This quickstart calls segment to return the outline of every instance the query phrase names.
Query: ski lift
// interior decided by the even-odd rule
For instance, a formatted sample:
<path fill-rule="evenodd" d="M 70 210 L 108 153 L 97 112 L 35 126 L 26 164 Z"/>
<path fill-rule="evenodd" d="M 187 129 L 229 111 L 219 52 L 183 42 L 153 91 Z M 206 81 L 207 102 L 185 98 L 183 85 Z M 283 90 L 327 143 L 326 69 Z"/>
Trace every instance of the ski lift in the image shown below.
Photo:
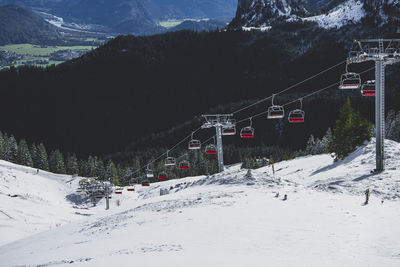
<path fill-rule="evenodd" d="M 153 172 L 149 167 L 149 165 L 147 165 L 146 174 L 147 178 L 153 178 L 154 176 Z"/>
<path fill-rule="evenodd" d="M 254 138 L 254 128 L 252 126 L 252 118 L 250 118 L 250 126 L 249 126 L 242 128 L 240 134 L 241 138 Z"/>
<path fill-rule="evenodd" d="M 166 172 L 164 171 L 162 172 L 160 172 L 158 176 L 159 180 L 163 181 L 168 180 L 168 176 Z"/>
<path fill-rule="evenodd" d="M 146 176 L 143 180 L 142 178 L 141 185 L 144 186 L 150 186 L 150 182 L 148 178 Z"/>
<path fill-rule="evenodd" d="M 173 157 L 167 157 L 165 161 L 165 166 L 172 166 L 176 165 L 176 159 Z"/>
<path fill-rule="evenodd" d="M 104 197 L 101 195 L 96 195 L 96 199 L 102 199 Z"/>
<path fill-rule="evenodd" d="M 222 136 L 235 135 L 236 135 L 236 123 L 234 119 L 227 119 L 223 125 L 222 128 Z"/>
<path fill-rule="evenodd" d="M 225 127 L 222 129 L 222 134 L 223 136 L 234 135 L 236 134 L 236 126 L 232 125 L 233 126 Z"/>
<path fill-rule="evenodd" d="M 123 188 L 116 188 L 115 190 L 115 194 L 122 194 Z"/>
<path fill-rule="evenodd" d="M 371 81 L 367 81 L 362 85 L 361 90 L 361 94 L 364 96 L 374 96 L 376 95 L 375 86 L 375 80 L 369 80 Z"/>
<path fill-rule="evenodd" d="M 192 132 L 191 139 L 189 142 L 188 148 L 192 150 L 200 149 L 201 148 L 201 144 L 200 140 L 194 139 L 193 140 L 193 136 L 194 132 Z"/>
<path fill-rule="evenodd" d="M 289 123 L 304 123 L 305 119 L 305 113 L 302 109 L 302 99 L 299 99 L 300 103 L 300 109 L 296 109 L 291 111 L 288 116 L 288 119 Z"/>
<path fill-rule="evenodd" d="M 138 183 L 138 178 L 132 178 L 131 180 L 130 178 L 129 185 L 132 186 L 133 186 Z"/>
<path fill-rule="evenodd" d="M 211 155 L 213 155 L 217 154 L 217 149 L 215 145 L 214 144 L 211 144 L 207 145 L 205 150 L 206 154 Z"/>
<path fill-rule="evenodd" d="M 209 144 L 207 145 L 205 150 L 206 154 L 210 155 L 214 155 L 217 154 L 217 149 L 215 143 L 215 135 L 213 138 L 214 141 L 213 144 Z"/>
<path fill-rule="evenodd" d="M 361 86 L 361 79 L 359 74 L 352 72 L 348 72 L 348 64 L 346 64 L 346 73 L 342 74 L 341 77 L 340 82 L 339 89 L 359 89 Z"/>
<path fill-rule="evenodd" d="M 137 182 L 131 182 L 134 180 L 131 180 L 128 187 L 127 186 L 127 191 L 135 191 L 135 187 L 134 187 L 136 183 Z"/>
<path fill-rule="evenodd" d="M 169 157 L 168 155 L 169 151 L 167 151 L 167 157 L 165 161 L 165 166 L 172 166 L 176 165 L 176 159 L 173 157 Z"/>
<path fill-rule="evenodd" d="M 190 167 L 189 161 L 185 160 L 181 161 L 179 165 L 179 169 L 183 170 L 187 170 L 191 168 Z"/>
<path fill-rule="evenodd" d="M 274 104 L 274 100 L 275 94 L 273 94 L 272 97 L 272 107 L 271 105 L 268 109 L 268 114 L 267 118 L 270 119 L 280 119 L 284 117 L 285 115 L 284 109 L 283 106 L 277 105 Z"/>

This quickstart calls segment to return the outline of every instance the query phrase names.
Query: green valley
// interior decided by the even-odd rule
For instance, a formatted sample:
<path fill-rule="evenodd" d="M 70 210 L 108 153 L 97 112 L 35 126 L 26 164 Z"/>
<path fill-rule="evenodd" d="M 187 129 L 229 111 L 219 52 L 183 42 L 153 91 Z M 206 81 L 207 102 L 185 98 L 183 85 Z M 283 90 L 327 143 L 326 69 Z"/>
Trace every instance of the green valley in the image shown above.
<path fill-rule="evenodd" d="M 24 44 L 12 44 L 10 45 L 6 45 L 0 46 L 0 69 L 8 68 L 11 66 L 30 65 L 43 66 L 47 66 L 53 64 L 58 64 L 71 59 L 79 56 L 91 50 L 96 48 L 97 46 L 84 45 L 68 46 L 48 46 L 44 45 Z"/>

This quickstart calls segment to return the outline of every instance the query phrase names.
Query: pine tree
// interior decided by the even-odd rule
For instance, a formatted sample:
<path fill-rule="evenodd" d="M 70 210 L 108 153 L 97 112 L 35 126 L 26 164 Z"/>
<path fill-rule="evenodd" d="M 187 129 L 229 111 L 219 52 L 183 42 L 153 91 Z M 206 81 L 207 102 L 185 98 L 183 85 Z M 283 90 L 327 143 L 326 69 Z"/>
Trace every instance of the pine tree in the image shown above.
<path fill-rule="evenodd" d="M 49 159 L 50 171 L 55 173 L 64 174 L 66 173 L 64 158 L 61 152 L 58 149 L 52 152 L 51 153 Z"/>
<path fill-rule="evenodd" d="M 97 159 L 96 162 L 95 166 L 96 172 L 96 178 L 97 176 L 100 180 L 104 180 L 105 174 L 105 169 L 103 161 L 101 159 Z"/>
<path fill-rule="evenodd" d="M 87 176 L 92 177 L 96 177 L 96 158 L 91 156 L 88 157 L 87 166 Z"/>
<path fill-rule="evenodd" d="M 21 139 L 18 146 L 17 155 L 17 163 L 23 165 L 31 167 L 33 167 L 33 163 L 30 152 L 28 146 L 27 142 L 23 139 Z"/>
<path fill-rule="evenodd" d="M 30 148 L 30 152 L 32 160 L 33 166 L 33 167 L 38 168 L 39 162 L 39 152 L 37 146 L 33 143 Z"/>
<path fill-rule="evenodd" d="M 332 138 L 332 132 L 331 128 L 328 128 L 326 133 L 322 139 L 322 142 L 326 149 L 325 150 L 326 153 L 328 150 L 329 143 L 331 142 Z"/>
<path fill-rule="evenodd" d="M 314 149 L 316 144 L 315 140 L 314 135 L 311 134 L 307 142 L 306 149 L 307 156 L 308 155 L 314 155 Z"/>
<path fill-rule="evenodd" d="M 114 179 L 118 178 L 118 174 L 117 169 L 114 163 L 110 160 L 107 165 L 105 175 L 105 179 L 108 181 L 112 181 Z"/>
<path fill-rule="evenodd" d="M 127 184 L 129 180 L 127 177 L 126 168 L 122 167 L 121 164 L 118 164 L 117 167 L 117 175 L 119 178 L 121 184 Z"/>
<path fill-rule="evenodd" d="M 140 161 L 139 157 L 136 156 L 133 161 L 133 167 L 136 172 L 135 175 L 136 177 L 135 178 L 140 177 L 141 174 L 140 169 L 141 168 Z M 133 178 L 135 177 L 131 177 Z"/>
<path fill-rule="evenodd" d="M 9 138 L 8 142 L 9 148 L 9 158 L 8 160 L 14 163 L 18 163 L 18 147 L 17 142 L 13 135 L 12 134 Z"/>
<path fill-rule="evenodd" d="M 73 155 L 67 155 L 66 166 L 66 173 L 72 175 L 77 174 L 79 173 L 79 169 L 78 160 L 75 154 L 71 154 Z"/>
<path fill-rule="evenodd" d="M 3 159 L 4 147 L 4 138 L 2 133 L 0 130 L 0 159 Z"/>
<path fill-rule="evenodd" d="M 10 161 L 11 157 L 11 153 L 10 148 L 9 138 L 7 134 L 4 134 L 3 139 L 3 148 L 2 159 L 6 161 Z"/>
<path fill-rule="evenodd" d="M 351 106 L 350 100 L 349 98 L 342 107 L 340 111 L 339 118 L 336 122 L 336 125 L 333 131 L 332 139 L 329 145 L 329 151 L 336 154 L 335 160 L 343 159 L 352 152 L 357 148 L 355 147 L 362 145 L 366 140 L 370 140 L 371 136 L 370 132 L 371 124 L 366 120 L 361 118 L 360 112 L 355 112 Z"/>
<path fill-rule="evenodd" d="M 83 160 L 80 160 L 79 165 L 79 175 L 83 177 L 87 177 L 88 175 L 88 171 L 87 173 L 88 166 L 87 161 Z"/>
<path fill-rule="evenodd" d="M 37 168 L 48 171 L 50 170 L 49 163 L 48 155 L 45 147 L 42 142 L 40 144 L 37 149 L 38 149 L 37 156 L 37 164 L 36 168 Z"/>

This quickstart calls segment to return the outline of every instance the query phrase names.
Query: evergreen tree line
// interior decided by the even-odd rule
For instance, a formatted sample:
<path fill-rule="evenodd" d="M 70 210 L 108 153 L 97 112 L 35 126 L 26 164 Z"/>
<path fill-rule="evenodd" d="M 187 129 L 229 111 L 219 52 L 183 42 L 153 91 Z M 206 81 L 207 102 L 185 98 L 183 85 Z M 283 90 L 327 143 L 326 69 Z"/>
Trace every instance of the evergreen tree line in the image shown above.
<path fill-rule="evenodd" d="M 43 143 L 37 145 L 33 142 L 30 146 L 25 139 L 21 139 L 18 143 L 13 135 L 9 135 L 5 133 L 0 132 L 0 159 L 14 163 L 55 173 L 61 174 L 78 175 L 86 177 L 97 177 L 104 180 L 105 179 L 111 180 L 122 176 L 123 178 L 127 171 L 121 167 L 116 165 L 110 160 L 105 163 L 97 157 L 89 156 L 87 160 L 78 160 L 75 154 L 71 154 L 69 153 L 65 155 L 58 149 L 54 150 L 49 153 Z"/>
<path fill-rule="evenodd" d="M 211 175 L 218 172 L 218 164 L 216 155 L 207 155 L 204 151 L 204 146 L 202 149 L 189 151 L 184 149 L 177 149 L 168 155 L 177 158 L 176 166 L 164 166 L 165 158 L 161 158 L 148 167 L 152 170 L 157 174 L 166 171 L 170 180 L 189 176 L 206 175 Z M 224 154 L 224 165 L 242 163 L 242 168 L 258 168 L 267 165 L 271 159 L 276 162 L 293 158 L 303 153 L 300 151 L 295 151 L 287 149 L 283 149 L 277 146 L 255 145 L 257 146 L 239 146 L 231 144 L 223 146 Z M 145 176 L 146 172 L 146 164 L 153 161 L 155 156 L 165 153 L 166 148 L 151 148 L 142 150 L 130 155 L 133 160 L 131 166 L 133 166 L 133 170 L 141 170 L 132 174 L 132 178 L 140 178 Z M 190 170 L 179 170 L 179 163 L 184 160 L 188 160 L 190 165 Z M 158 180 L 157 175 L 149 181 L 153 182 Z M 122 185 L 130 182 L 125 180 L 121 180 Z"/>
<path fill-rule="evenodd" d="M 336 161 L 345 158 L 359 146 L 363 145 L 365 141 L 370 141 L 371 137 L 371 130 L 373 126 L 370 122 L 362 117 L 359 111 L 355 111 L 351 105 L 350 98 L 348 98 L 345 104 L 341 107 L 338 120 L 336 120 L 336 124 L 332 134 L 330 127 L 324 136 L 320 139 L 311 135 L 308 140 L 305 152 L 306 155 L 313 155 L 327 153 L 333 153 Z M 397 127 L 400 126 L 400 113 L 396 114 L 394 111 L 390 111 L 387 117 L 386 133 L 393 139 L 400 139 L 400 132 Z"/>
<path fill-rule="evenodd" d="M 13 135 L 0 132 L 0 159 L 26 166 L 59 174 L 78 175 L 84 177 L 96 177 L 101 180 L 113 181 L 116 180 L 122 185 L 126 185 L 133 179 L 140 181 L 145 175 L 148 162 L 153 162 L 155 157 L 165 152 L 166 148 L 147 148 L 130 155 L 131 161 L 128 162 L 115 164 L 111 159 L 103 159 L 96 156 L 89 156 L 86 160 L 77 158 L 76 154 L 70 153 L 64 154 L 58 149 L 48 152 L 43 142 L 38 145 L 34 143 L 29 145 L 25 139 L 21 139 L 18 143 Z M 166 171 L 170 180 L 187 176 L 206 175 L 214 174 L 218 172 L 218 165 L 216 155 L 207 155 L 204 151 L 204 146 L 201 150 L 189 151 L 182 149 L 177 149 L 173 154 L 177 159 L 177 164 L 173 167 L 164 167 L 164 157 L 156 161 L 148 167 L 156 173 L 151 182 L 158 181 L 158 173 Z M 250 147 L 238 147 L 234 145 L 224 145 L 224 156 L 225 164 L 243 163 L 243 168 L 254 168 L 264 166 L 269 159 L 278 161 L 295 157 L 298 153 L 286 149 L 282 149 L 277 146 L 271 147 L 265 145 Z M 190 170 L 179 170 L 179 163 L 183 160 L 188 160 L 190 165 Z"/>
<path fill-rule="evenodd" d="M 316 137 L 315 138 L 313 134 L 311 134 L 307 142 L 307 144 L 305 150 L 305 154 L 308 155 L 315 155 L 327 153 L 329 152 L 329 144 L 332 139 L 332 132 L 330 128 L 329 127 L 325 135 L 321 138 Z"/>

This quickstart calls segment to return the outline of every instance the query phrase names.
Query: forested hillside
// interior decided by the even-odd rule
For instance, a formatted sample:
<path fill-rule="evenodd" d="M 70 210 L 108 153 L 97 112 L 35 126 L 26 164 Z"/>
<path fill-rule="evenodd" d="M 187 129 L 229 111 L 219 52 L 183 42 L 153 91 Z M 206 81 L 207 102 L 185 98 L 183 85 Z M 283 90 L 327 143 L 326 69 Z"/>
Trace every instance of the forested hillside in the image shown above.
<path fill-rule="evenodd" d="M 184 31 L 146 37 L 120 36 L 90 53 L 61 65 L 44 69 L 28 67 L 1 72 L 0 77 L 2 82 L 1 93 L 6 100 L 0 107 L 2 126 L 5 131 L 38 143 L 45 139 L 50 149 L 58 148 L 66 152 L 75 152 L 79 157 L 91 154 L 103 155 L 124 150 L 132 142 L 138 142 L 142 138 L 180 125 L 206 112 L 229 112 L 247 103 L 270 95 L 340 62 L 344 62 L 353 38 L 358 37 L 359 32 L 354 28 L 327 31 L 309 23 L 288 23 L 281 26 L 277 25 L 268 33 L 235 31 L 200 33 Z M 321 135 L 333 124 L 339 107 L 349 95 L 354 96 L 353 104 L 372 121 L 373 117 L 373 99 L 361 98 L 358 92 L 343 92 L 333 89 L 304 101 L 307 121 L 304 126 L 295 127 L 287 124 L 285 120 L 272 122 L 261 116 L 254 121 L 257 132 L 254 144 L 278 145 L 296 148 L 303 147 L 310 133 Z M 276 103 L 285 103 L 297 98 L 306 92 L 314 91 L 336 82 L 344 70 L 343 65 L 289 92 L 276 98 Z M 140 147 L 157 146 L 169 147 L 202 123 L 198 119 L 182 126 L 181 130 L 156 141 L 141 142 Z M 394 67 L 388 69 L 388 96 L 396 96 L 398 92 L 398 75 L 389 75 Z M 271 103 L 266 102 L 238 115 L 238 119 L 265 110 Z M 388 97 L 388 108 L 398 109 L 398 102 L 392 97 Z M 372 66 L 368 65 L 351 67 L 355 71 L 362 71 Z M 371 79 L 374 74 L 370 72 L 364 75 L 363 79 Z M 233 138 L 227 142 L 243 142 Z M 295 108 L 299 105 L 295 103 L 288 108 Z M 203 132 L 205 138 L 212 133 Z"/>
<path fill-rule="evenodd" d="M 11 4 L 4 6 L 0 6 L 0 45 L 15 43 L 21 43 L 44 44 L 50 45 L 59 44 L 62 38 L 56 27 L 47 22 L 37 14 L 28 8 L 23 6 Z"/>

